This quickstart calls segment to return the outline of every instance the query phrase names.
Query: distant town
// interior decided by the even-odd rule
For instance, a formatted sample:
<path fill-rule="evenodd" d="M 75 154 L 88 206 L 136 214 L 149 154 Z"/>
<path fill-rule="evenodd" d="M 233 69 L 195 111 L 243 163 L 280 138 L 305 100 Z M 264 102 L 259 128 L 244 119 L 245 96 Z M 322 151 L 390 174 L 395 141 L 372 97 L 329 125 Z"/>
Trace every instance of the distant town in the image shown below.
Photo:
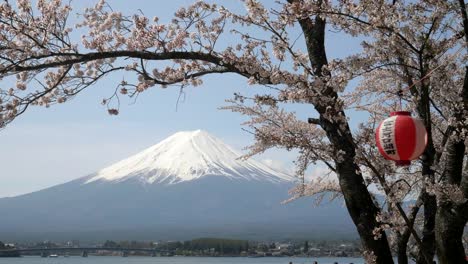
<path fill-rule="evenodd" d="M 81 243 L 76 240 L 61 242 L 44 241 L 39 243 L 6 243 L 0 242 L 0 257 L 15 257 L 33 255 L 45 257 L 72 256 L 79 256 L 86 257 L 90 255 L 97 256 L 121 256 L 125 257 L 132 256 L 163 256 L 167 257 L 172 256 L 228 257 L 284 257 L 288 256 L 305 257 L 361 257 L 359 241 L 272 241 L 264 242 L 241 240 L 210 238 L 202 238 L 187 241 L 158 241 L 154 242 L 142 241 L 114 241 L 108 240 L 101 243 Z"/>

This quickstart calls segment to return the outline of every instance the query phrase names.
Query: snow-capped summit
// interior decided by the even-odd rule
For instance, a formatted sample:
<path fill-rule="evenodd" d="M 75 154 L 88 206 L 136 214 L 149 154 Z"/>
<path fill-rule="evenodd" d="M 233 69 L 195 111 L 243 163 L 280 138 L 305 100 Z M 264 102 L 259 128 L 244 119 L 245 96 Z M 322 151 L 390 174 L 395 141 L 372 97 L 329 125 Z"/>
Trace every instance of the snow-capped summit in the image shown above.
<path fill-rule="evenodd" d="M 84 183 L 89 183 L 98 181 L 119 182 L 135 179 L 147 184 L 160 183 L 171 184 L 198 179 L 205 176 L 217 176 L 240 180 L 266 181 L 276 183 L 294 181 L 294 178 L 287 174 L 273 169 L 264 164 L 253 159 L 240 160 L 241 153 L 236 151 L 217 138 L 202 130 L 195 130 L 176 133 L 157 144 L 137 154 L 99 171 Z"/>

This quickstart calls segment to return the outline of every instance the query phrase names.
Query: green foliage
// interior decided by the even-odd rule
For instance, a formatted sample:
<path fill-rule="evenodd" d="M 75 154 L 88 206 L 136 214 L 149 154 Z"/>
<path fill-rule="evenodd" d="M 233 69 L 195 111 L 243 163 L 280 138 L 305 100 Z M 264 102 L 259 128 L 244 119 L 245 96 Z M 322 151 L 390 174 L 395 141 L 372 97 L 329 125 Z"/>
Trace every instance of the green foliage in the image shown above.
<path fill-rule="evenodd" d="M 121 246 L 117 243 L 113 241 L 109 240 L 107 240 L 103 245 L 103 247 L 110 248 L 116 248 Z"/>
<path fill-rule="evenodd" d="M 49 241 L 45 241 L 43 242 L 39 242 L 35 244 L 35 247 L 40 248 L 55 248 L 60 247 L 59 245 L 53 242 Z"/>
<path fill-rule="evenodd" d="M 219 239 L 216 238 L 202 238 L 193 240 L 189 241 L 185 241 L 182 245 L 184 250 L 195 251 L 202 251 L 213 250 L 220 254 L 238 254 L 244 251 L 248 251 L 249 247 L 248 241 L 244 240 Z"/>
<path fill-rule="evenodd" d="M 305 241 L 304 246 L 303 252 L 306 253 L 309 251 L 309 242 L 307 241 Z"/>
<path fill-rule="evenodd" d="M 107 240 L 103 245 L 103 247 L 116 248 L 126 248 L 131 249 L 136 248 L 134 249 L 147 248 L 152 248 L 153 246 L 151 242 L 137 241 L 122 241 L 116 242 L 111 240 Z"/>
<path fill-rule="evenodd" d="M 183 244 L 181 242 L 177 241 L 175 242 L 168 242 L 164 247 L 164 249 L 174 251 L 180 249 L 185 249 Z"/>

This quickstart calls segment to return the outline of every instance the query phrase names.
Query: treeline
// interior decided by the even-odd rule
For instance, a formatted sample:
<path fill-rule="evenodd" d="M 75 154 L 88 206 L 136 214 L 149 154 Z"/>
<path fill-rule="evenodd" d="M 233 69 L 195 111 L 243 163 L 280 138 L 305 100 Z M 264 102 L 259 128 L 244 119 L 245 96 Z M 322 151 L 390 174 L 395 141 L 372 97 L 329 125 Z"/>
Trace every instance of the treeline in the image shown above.
<path fill-rule="evenodd" d="M 220 239 L 214 238 L 200 238 L 202 239 L 197 239 L 189 241 L 184 242 L 179 249 L 190 251 L 205 251 L 210 250 L 222 254 L 239 254 L 244 251 L 248 252 L 249 248 L 249 242 L 245 240 Z"/>
<path fill-rule="evenodd" d="M 153 248 L 154 246 L 152 242 L 132 241 L 121 241 L 117 242 L 109 240 L 108 240 L 101 246 L 108 248 L 127 248 L 131 249 L 133 248 L 137 249 L 144 248 Z"/>
<path fill-rule="evenodd" d="M 181 241 L 160 243 L 154 244 L 150 242 L 130 241 L 123 241 L 117 242 L 108 240 L 101 246 L 109 248 L 153 248 L 180 253 L 196 252 L 211 253 L 216 253 L 224 255 L 235 254 L 239 254 L 244 251 L 247 252 L 249 249 L 249 242 L 246 240 L 220 239 L 216 238 L 201 238 L 188 241 L 179 242 Z"/>

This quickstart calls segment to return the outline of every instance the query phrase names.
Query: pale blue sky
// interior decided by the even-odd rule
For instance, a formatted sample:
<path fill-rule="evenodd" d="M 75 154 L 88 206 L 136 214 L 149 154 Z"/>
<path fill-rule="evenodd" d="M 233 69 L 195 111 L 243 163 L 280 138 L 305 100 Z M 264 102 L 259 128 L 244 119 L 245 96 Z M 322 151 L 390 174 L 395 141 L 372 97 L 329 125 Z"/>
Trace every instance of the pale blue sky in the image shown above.
<path fill-rule="evenodd" d="M 34 191 L 84 176 L 131 155 L 164 139 L 177 131 L 203 129 L 222 139 L 227 143 L 239 149 L 253 142 L 251 135 L 242 131 L 240 124 L 246 119 L 238 114 L 216 109 L 226 104 L 223 100 L 231 98 L 234 92 L 253 93 L 257 88 L 248 86 L 245 79 L 232 75 L 219 75 L 206 78 L 202 87 L 190 87 L 185 90 L 185 100 L 180 103 L 176 112 L 178 89 L 151 89 L 140 96 L 134 105 L 125 100 L 121 106 L 121 113 L 117 116 L 109 116 L 100 102 L 104 97 L 109 96 L 120 76 L 105 79 L 65 104 L 48 108 L 32 108 L 26 113 L 0 132 L 0 197 L 11 196 Z M 114 10 L 120 10 L 126 14 L 131 14 L 140 9 L 149 17 L 158 16 L 163 21 L 169 20 L 178 7 L 190 4 L 193 0 L 174 0 L 168 1 L 140 0 L 126 1 L 108 0 Z M 341 57 L 360 47 L 357 40 L 352 40 L 330 32 L 326 41 L 327 47 L 330 57 Z M 270 151 L 256 158 L 272 160 L 288 169 L 292 167 L 293 154 L 282 151 Z M 80 12 L 86 6 L 92 5 L 97 1 L 73 1 L 74 13 Z M 241 1 L 225 0 L 217 3 L 242 11 L 243 7 Z M 309 106 L 296 108 L 300 117 L 306 118 L 310 115 Z"/>

